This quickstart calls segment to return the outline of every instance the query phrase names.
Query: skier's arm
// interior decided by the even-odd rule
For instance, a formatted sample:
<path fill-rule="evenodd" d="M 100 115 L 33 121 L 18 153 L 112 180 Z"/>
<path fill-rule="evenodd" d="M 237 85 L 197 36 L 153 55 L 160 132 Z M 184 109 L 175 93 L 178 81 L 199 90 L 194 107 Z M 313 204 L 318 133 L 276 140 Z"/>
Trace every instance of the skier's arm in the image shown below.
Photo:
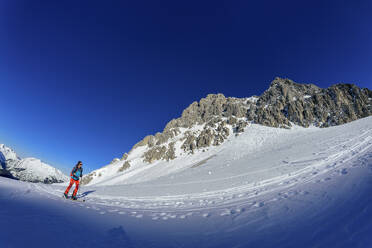
<path fill-rule="evenodd" d="M 74 167 L 71 172 L 70 174 L 71 178 L 74 174 L 75 172 L 75 167 Z"/>

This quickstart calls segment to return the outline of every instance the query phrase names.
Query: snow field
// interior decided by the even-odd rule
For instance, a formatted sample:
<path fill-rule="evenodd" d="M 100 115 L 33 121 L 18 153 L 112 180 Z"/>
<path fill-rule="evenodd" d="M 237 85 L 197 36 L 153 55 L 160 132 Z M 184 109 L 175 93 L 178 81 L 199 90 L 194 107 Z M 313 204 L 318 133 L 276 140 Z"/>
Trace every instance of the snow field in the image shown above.
<path fill-rule="evenodd" d="M 296 127 L 289 130 L 250 125 L 242 135 L 231 137 L 221 146 L 199 153 L 189 162 L 184 156 L 173 162 L 162 162 L 146 167 L 138 165 L 136 176 L 121 177 L 126 173 L 107 181 L 81 187 L 79 194 L 87 201 L 83 203 L 65 200 L 61 197 L 66 185 L 54 185 L 34 184 L 0 178 L 0 243 L 10 247 L 38 247 L 41 235 L 55 247 L 143 247 L 372 247 L 370 236 L 372 228 L 372 117 L 368 117 L 344 125 L 321 129 L 312 127 L 307 129 Z M 67 242 L 55 233 L 64 233 L 70 237 Z M 166 170 L 173 164 L 179 167 L 170 173 Z M 22 233 L 22 240 L 13 239 L 15 233 Z M 202 164 L 192 167 L 204 159 Z M 75 238 L 71 233 L 78 233 Z"/>

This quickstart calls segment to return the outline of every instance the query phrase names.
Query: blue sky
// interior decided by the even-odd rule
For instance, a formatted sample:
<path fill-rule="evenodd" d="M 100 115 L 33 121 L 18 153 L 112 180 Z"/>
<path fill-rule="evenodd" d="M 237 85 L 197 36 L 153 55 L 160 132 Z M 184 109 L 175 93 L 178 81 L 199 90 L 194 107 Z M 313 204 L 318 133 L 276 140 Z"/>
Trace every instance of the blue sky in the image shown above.
<path fill-rule="evenodd" d="M 1 103 L 0 142 L 12 147 L 22 156 L 38 157 L 65 171 L 69 170 L 77 160 L 83 160 L 87 172 L 97 168 L 129 151 L 132 146 L 146 135 L 161 131 L 168 121 L 181 115 L 183 109 L 193 102 L 211 93 L 222 93 L 227 96 L 244 97 L 261 94 L 275 76 L 287 77 L 299 82 L 314 83 L 324 88 L 336 82 L 356 83 L 359 87 L 372 87 L 372 14 L 372 1 L 105 1 L 24 1 L 16 0 L 0 2 L 0 97 Z"/>

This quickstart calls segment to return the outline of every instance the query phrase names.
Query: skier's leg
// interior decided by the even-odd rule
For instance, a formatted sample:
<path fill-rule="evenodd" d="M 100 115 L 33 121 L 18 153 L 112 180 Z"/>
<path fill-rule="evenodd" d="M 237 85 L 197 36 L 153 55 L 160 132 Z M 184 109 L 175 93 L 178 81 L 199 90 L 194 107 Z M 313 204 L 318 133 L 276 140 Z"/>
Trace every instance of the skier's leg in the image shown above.
<path fill-rule="evenodd" d="M 69 191 L 71 188 L 74 182 L 74 181 L 71 177 L 69 185 L 66 190 L 65 192 L 66 196 L 69 192 Z"/>
<path fill-rule="evenodd" d="M 73 194 L 73 195 L 75 198 L 79 187 L 79 181 L 77 180 L 75 180 L 75 186 L 76 184 Z"/>

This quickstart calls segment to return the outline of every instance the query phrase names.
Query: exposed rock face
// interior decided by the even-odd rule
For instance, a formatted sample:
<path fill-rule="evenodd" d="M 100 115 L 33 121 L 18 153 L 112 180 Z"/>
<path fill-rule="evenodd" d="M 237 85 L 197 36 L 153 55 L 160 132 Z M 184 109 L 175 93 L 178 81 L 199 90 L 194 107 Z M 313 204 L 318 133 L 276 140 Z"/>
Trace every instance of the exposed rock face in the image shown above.
<path fill-rule="evenodd" d="M 302 126 L 307 127 L 312 124 L 321 127 L 325 127 L 343 124 L 360 118 L 369 116 L 372 112 L 371 105 L 371 96 L 372 92 L 367 88 L 361 89 L 352 84 L 336 84 L 326 89 L 320 88 L 312 84 L 299 84 L 287 79 L 276 78 L 271 84 L 269 89 L 264 92 L 257 101 L 256 110 L 247 114 L 248 119 L 260 124 L 275 127 L 280 127 L 291 126 L 290 122 Z"/>
<path fill-rule="evenodd" d="M 343 124 L 372 114 L 372 91 L 366 88 L 361 89 L 352 84 L 335 84 L 325 90 L 312 84 L 298 84 L 289 79 L 275 78 L 268 89 L 259 97 L 240 98 L 226 97 L 221 94 L 211 94 L 197 102 L 193 102 L 189 107 L 184 110 L 180 118 L 174 119 L 167 124 L 162 133 L 147 136 L 131 149 L 143 146 L 150 148 L 144 153 L 143 157 L 145 162 L 151 163 L 157 160 L 170 160 L 175 158 L 174 138 L 181 133 L 181 129 L 190 129 L 183 133 L 183 137 L 177 138 L 182 141 L 181 149 L 186 152 L 193 153 L 197 150 L 219 145 L 224 142 L 229 135 L 231 130 L 237 135 L 244 131 L 248 123 L 254 123 L 272 127 L 285 128 L 291 128 L 291 123 L 305 127 L 312 125 L 320 127 L 326 127 Z M 200 125 L 201 129 L 196 131 L 192 128 Z"/>
<path fill-rule="evenodd" d="M 88 174 L 89 175 L 84 175 L 82 179 L 81 178 L 81 183 L 82 185 L 86 185 L 91 181 L 92 181 L 94 176 L 96 176 L 96 172 L 95 171 Z"/>
<path fill-rule="evenodd" d="M 175 157 L 175 152 L 174 143 L 172 142 L 168 144 L 168 148 L 164 145 L 158 145 L 145 152 L 143 156 L 145 162 L 151 163 L 156 160 L 164 160 L 168 161 L 174 159 Z"/>
<path fill-rule="evenodd" d="M 250 101 L 247 102 L 247 98 L 240 99 L 231 97 L 227 98 L 222 94 L 210 94 L 205 98 L 201 99 L 199 103 L 197 102 L 192 103 L 189 107 L 184 110 L 180 118 L 171 120 L 166 126 L 164 130 L 169 130 L 173 128 L 181 127 L 185 128 L 189 128 L 196 124 L 201 124 L 205 123 L 209 121 L 216 116 L 221 117 L 229 117 L 234 116 L 239 118 L 246 116 L 247 109 L 249 108 Z"/>
<path fill-rule="evenodd" d="M 109 163 L 111 164 L 115 163 L 121 160 L 119 158 L 115 158 Z"/>
<path fill-rule="evenodd" d="M 236 124 L 235 131 L 236 133 L 240 133 L 244 132 L 245 127 L 247 126 L 247 122 L 245 121 L 240 121 Z"/>
<path fill-rule="evenodd" d="M 126 153 L 124 153 L 121 159 L 122 161 L 127 159 L 128 158 L 128 154 Z"/>
<path fill-rule="evenodd" d="M 130 168 L 130 166 L 131 166 L 129 161 L 125 161 L 122 167 L 120 167 L 118 171 L 121 172 Z"/>
<path fill-rule="evenodd" d="M 226 127 L 226 121 L 221 121 L 223 120 L 219 118 L 215 118 L 206 123 L 204 128 L 200 133 L 196 132 L 186 132 L 183 138 L 185 140 L 180 148 L 187 152 L 194 153 L 194 151 L 198 149 L 210 147 L 211 145 L 216 146 L 220 144 L 229 136 L 230 132 L 229 128 Z"/>

